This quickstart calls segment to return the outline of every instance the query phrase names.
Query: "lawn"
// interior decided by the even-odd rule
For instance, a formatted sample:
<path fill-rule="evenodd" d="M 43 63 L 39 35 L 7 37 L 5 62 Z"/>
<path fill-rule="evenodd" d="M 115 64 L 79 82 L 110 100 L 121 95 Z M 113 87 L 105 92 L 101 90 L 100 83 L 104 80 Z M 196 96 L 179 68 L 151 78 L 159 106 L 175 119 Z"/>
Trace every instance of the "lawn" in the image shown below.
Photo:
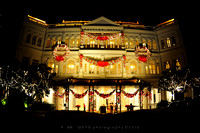
<path fill-rule="evenodd" d="M 35 130 L 40 131 L 44 130 L 49 131 L 54 131 L 75 132 L 92 132 L 99 131 L 103 133 L 106 132 L 130 132 L 134 133 L 141 132 L 163 132 L 170 131 L 168 132 L 184 131 L 188 130 L 193 131 L 197 131 L 198 127 L 194 123 L 198 123 L 199 117 L 198 112 L 178 111 L 172 111 L 150 110 L 140 110 L 138 111 L 130 112 L 126 112 L 119 114 L 103 114 L 93 113 L 78 111 L 54 111 L 44 112 L 46 111 L 36 112 L 38 111 L 32 112 L 1 112 L 0 115 L 2 124 L 0 125 L 2 130 L 3 129 L 19 131 L 33 131 Z"/>

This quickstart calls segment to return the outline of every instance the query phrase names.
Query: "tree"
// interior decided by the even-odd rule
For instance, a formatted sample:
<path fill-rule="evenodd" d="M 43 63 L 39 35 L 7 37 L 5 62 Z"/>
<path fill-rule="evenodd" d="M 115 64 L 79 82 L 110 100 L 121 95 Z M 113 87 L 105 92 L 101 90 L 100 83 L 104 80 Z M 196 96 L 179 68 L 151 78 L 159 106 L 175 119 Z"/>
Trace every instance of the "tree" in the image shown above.
<path fill-rule="evenodd" d="M 41 99 L 44 95 L 48 95 L 49 93 L 49 88 L 53 87 L 54 83 L 53 76 L 50 72 L 52 70 L 45 64 L 41 64 L 29 66 L 24 66 L 19 63 L 16 63 L 12 65 L 5 65 L 1 67 L 0 68 L 0 95 L 1 101 L 7 98 L 9 99 L 7 100 L 17 97 L 20 99 L 18 96 L 22 97 L 23 101 L 31 101 L 30 99 L 34 100 L 39 99 L 40 102 L 41 100 Z M 13 98 L 8 98 L 11 97 Z"/>
<path fill-rule="evenodd" d="M 159 83 L 159 89 L 162 90 L 170 91 L 172 94 L 173 95 L 174 95 L 174 93 L 180 94 L 184 94 L 189 89 L 193 89 L 195 87 L 199 87 L 200 83 L 200 78 L 196 76 L 191 73 L 190 69 L 186 68 L 185 68 L 181 70 L 173 69 L 169 69 L 163 72 L 163 76 L 160 78 Z M 173 96 L 172 98 L 173 101 Z"/>

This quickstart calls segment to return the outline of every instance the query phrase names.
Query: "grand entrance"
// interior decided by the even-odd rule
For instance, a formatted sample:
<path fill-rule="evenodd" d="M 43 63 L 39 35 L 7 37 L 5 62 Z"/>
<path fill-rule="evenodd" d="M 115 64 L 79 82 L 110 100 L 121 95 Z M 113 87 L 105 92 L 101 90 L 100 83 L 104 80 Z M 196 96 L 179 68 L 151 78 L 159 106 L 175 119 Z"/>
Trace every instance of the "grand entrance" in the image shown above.
<path fill-rule="evenodd" d="M 101 107 L 105 107 L 107 112 L 120 112 L 127 111 L 127 106 L 132 105 L 133 105 L 135 110 L 142 109 L 146 109 L 150 108 L 151 98 L 151 90 L 150 85 L 138 79 L 118 80 L 120 79 L 94 79 L 90 80 L 82 79 L 83 80 L 77 79 L 71 79 L 66 81 L 65 83 L 65 87 L 60 87 L 54 96 L 56 108 L 58 110 L 77 110 L 77 107 L 80 111 L 99 112 L 100 112 Z"/>

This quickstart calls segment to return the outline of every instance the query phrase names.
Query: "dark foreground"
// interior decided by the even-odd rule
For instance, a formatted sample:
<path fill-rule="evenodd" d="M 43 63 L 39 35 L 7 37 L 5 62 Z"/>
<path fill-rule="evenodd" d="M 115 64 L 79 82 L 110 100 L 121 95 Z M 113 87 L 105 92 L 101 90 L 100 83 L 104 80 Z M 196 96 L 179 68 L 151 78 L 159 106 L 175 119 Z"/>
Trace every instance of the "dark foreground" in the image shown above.
<path fill-rule="evenodd" d="M 12 112 L 1 112 L 0 115 L 1 124 L 0 125 L 1 130 L 7 131 L 10 130 L 17 132 L 18 131 L 28 132 L 35 131 L 41 132 L 45 131 L 46 132 L 50 131 L 75 132 L 81 132 L 85 133 L 90 132 L 100 132 L 104 133 L 107 132 L 111 133 L 124 132 L 133 132 L 131 133 L 144 132 L 150 133 L 157 132 L 171 132 L 169 133 L 178 132 L 199 132 L 200 128 L 199 123 L 200 119 L 199 112 L 177 111 L 169 111 L 147 110 L 139 110 L 141 111 L 127 112 L 119 114 L 101 114 L 84 112 L 70 111 L 62 111 L 40 112 L 26 112 L 22 113 Z"/>

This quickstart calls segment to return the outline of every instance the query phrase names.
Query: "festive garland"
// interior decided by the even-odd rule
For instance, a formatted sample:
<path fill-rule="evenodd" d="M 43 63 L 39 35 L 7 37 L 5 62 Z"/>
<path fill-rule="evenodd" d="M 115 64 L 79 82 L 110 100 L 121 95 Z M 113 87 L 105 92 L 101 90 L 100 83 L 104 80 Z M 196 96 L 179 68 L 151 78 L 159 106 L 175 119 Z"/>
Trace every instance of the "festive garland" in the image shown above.
<path fill-rule="evenodd" d="M 87 89 L 84 93 L 80 94 L 75 93 L 74 91 L 70 89 L 70 90 L 74 96 L 76 98 L 81 99 L 82 98 L 87 94 L 88 90 Z"/>
<path fill-rule="evenodd" d="M 150 50 L 146 47 L 146 43 L 145 46 L 138 46 L 137 45 L 135 54 L 138 60 L 146 63 L 149 58 L 150 58 L 151 54 Z"/>
<path fill-rule="evenodd" d="M 103 36 L 98 35 L 100 36 L 95 36 L 88 33 L 85 33 L 83 30 L 80 34 L 81 40 L 81 44 L 85 43 L 84 42 L 84 37 L 83 36 L 85 35 L 92 39 L 103 41 L 110 39 L 111 40 L 116 38 L 120 36 L 121 36 L 122 45 L 124 42 L 124 38 L 123 40 L 124 33 L 118 33 L 117 35 Z"/>
<path fill-rule="evenodd" d="M 95 89 L 96 94 L 105 99 L 106 98 L 110 97 L 110 96 L 116 91 L 114 90 L 108 94 L 104 94 L 100 93 L 96 90 Z"/>
<path fill-rule="evenodd" d="M 152 97 L 152 96 L 151 92 L 147 91 L 147 93 L 144 93 L 142 90 L 140 93 L 138 88 L 134 93 L 128 93 L 123 90 L 121 90 L 121 93 L 119 92 L 116 93 L 117 97 L 120 97 L 122 92 L 126 97 L 131 98 L 132 98 L 137 95 L 138 91 L 139 93 L 139 99 L 141 95 L 142 96 L 149 97 L 151 101 Z M 94 90 L 94 91 L 93 93 L 93 91 L 89 92 L 89 97 L 90 95 L 92 99 L 92 97 L 94 95 L 94 92 L 98 95 L 99 96 L 105 99 L 106 98 L 110 97 L 115 91 L 116 90 L 114 90 L 108 94 L 99 93 L 99 91 L 98 90 Z M 84 93 L 80 94 L 75 93 L 74 91 L 70 89 L 70 90 L 74 96 L 76 98 L 81 99 L 81 98 L 85 97 L 88 91 L 87 89 Z M 68 101 L 68 98 L 69 92 L 59 93 L 58 91 L 53 94 L 53 95 L 57 97 L 64 98 L 64 94 L 65 95 L 67 96 L 66 101 Z M 121 99 L 118 99 L 117 102 L 118 104 Z M 90 101 L 92 101 L 92 100 L 91 98 Z"/>
<path fill-rule="evenodd" d="M 56 61 L 64 61 L 67 57 L 68 59 L 69 53 L 69 48 L 67 46 L 63 44 L 60 44 L 56 46 L 53 52 L 53 55 Z M 63 51 L 61 52 L 65 51 L 65 53 L 61 55 L 62 54 L 57 53 L 59 52 Z M 61 50 L 62 49 L 64 50 Z"/>
<path fill-rule="evenodd" d="M 125 96 L 129 98 L 134 98 L 132 97 L 136 96 L 139 91 L 139 89 L 137 89 L 133 94 L 131 93 L 127 93 L 123 90 L 121 91 Z"/>
<path fill-rule="evenodd" d="M 109 65 L 113 65 L 113 64 L 118 62 L 122 60 L 123 58 L 124 60 L 123 64 L 125 64 L 123 65 L 125 68 L 125 65 L 126 56 L 119 57 L 116 59 L 114 59 L 106 61 L 100 61 L 92 59 L 89 58 L 84 56 L 85 55 L 80 54 L 82 55 L 79 56 L 81 60 L 80 63 L 81 68 L 82 66 L 82 61 L 83 59 L 88 62 L 97 66 L 104 67 L 108 66 Z"/>
<path fill-rule="evenodd" d="M 87 35 L 89 38 L 102 41 L 110 39 L 110 40 L 120 37 L 118 36 L 122 36 L 123 38 L 124 34 L 125 33 L 119 33 L 115 35 L 105 36 L 99 36 L 101 35 L 97 36 L 93 35 L 88 33 L 86 33 L 82 31 L 81 33 L 81 37 L 83 37 L 83 35 Z"/>

